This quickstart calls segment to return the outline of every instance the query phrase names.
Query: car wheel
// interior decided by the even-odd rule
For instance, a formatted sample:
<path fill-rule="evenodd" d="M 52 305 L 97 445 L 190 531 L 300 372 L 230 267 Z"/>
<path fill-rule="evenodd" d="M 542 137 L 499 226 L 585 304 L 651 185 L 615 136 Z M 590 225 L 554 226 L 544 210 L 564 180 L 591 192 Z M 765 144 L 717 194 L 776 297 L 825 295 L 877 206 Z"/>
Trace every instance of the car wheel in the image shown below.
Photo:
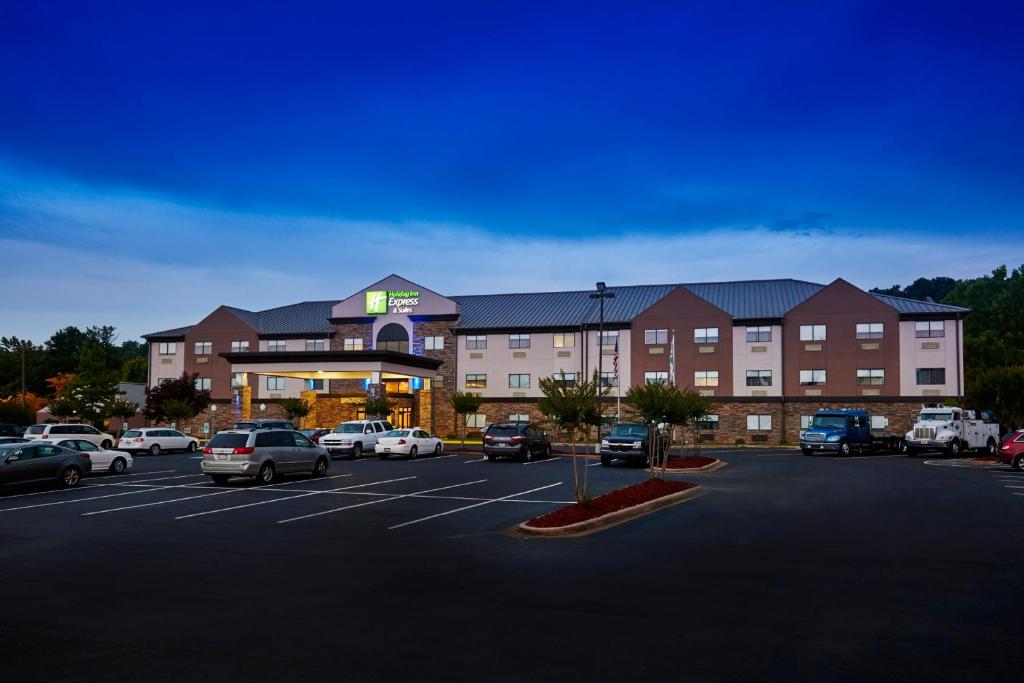
<path fill-rule="evenodd" d="M 100 448 L 104 450 L 108 450 L 112 449 L 113 445 L 113 443 L 109 440 L 104 439 L 106 440 L 101 441 Z"/>
<path fill-rule="evenodd" d="M 553 457 L 552 449 L 550 444 L 547 444 L 544 449 L 542 456 L 545 459 L 549 459 Z"/>
<path fill-rule="evenodd" d="M 275 479 L 275 468 L 272 462 L 266 462 L 261 467 L 257 475 L 257 482 L 260 484 L 270 484 Z"/>
<path fill-rule="evenodd" d="M 442 447 L 440 443 L 439 443 L 435 445 L 434 451 L 434 455 L 435 457 L 439 457 L 441 455 L 442 451 Z"/>
<path fill-rule="evenodd" d="M 418 456 L 418 450 L 416 446 L 412 446 L 409 451 L 408 456 L 409 459 L 412 460 L 416 459 Z"/>
<path fill-rule="evenodd" d="M 314 477 L 321 477 L 326 475 L 328 467 L 328 463 L 326 457 L 319 457 L 314 466 L 312 473 Z"/>
<path fill-rule="evenodd" d="M 840 454 L 844 456 L 849 456 L 851 453 L 851 448 L 849 442 L 843 441 L 840 445 Z"/>
<path fill-rule="evenodd" d="M 213 482 L 216 485 L 222 486 L 228 483 L 230 476 L 222 474 L 218 474 L 214 475 L 210 475 Z"/>
<path fill-rule="evenodd" d="M 488 461 L 495 462 L 497 459 L 497 455 L 492 453 L 485 454 Z"/>
<path fill-rule="evenodd" d="M 1011 463 L 1012 469 L 1019 471 L 1024 471 L 1024 454 L 1021 454 L 1014 457 Z"/>
<path fill-rule="evenodd" d="M 908 445 L 906 445 L 904 453 L 909 457 L 916 457 L 918 453 L 917 449 Z"/>
<path fill-rule="evenodd" d="M 148 450 L 149 454 L 154 456 L 159 455 L 161 449 L 158 444 L 152 444 Z"/>
<path fill-rule="evenodd" d="M 812 455 L 813 451 L 809 449 L 801 449 L 801 451 L 803 455 L 808 456 Z"/>
<path fill-rule="evenodd" d="M 612 463 L 612 457 L 603 455 L 601 457 L 601 466 L 606 467 L 610 467 Z"/>
<path fill-rule="evenodd" d="M 68 488 L 76 487 L 80 484 L 81 478 L 81 471 L 76 467 L 72 466 L 67 468 L 61 473 L 60 482 L 63 487 Z"/>
<path fill-rule="evenodd" d="M 959 439 L 953 439 L 950 444 L 948 448 L 948 454 L 952 457 L 956 457 L 960 455 L 961 449 L 961 445 Z"/>
<path fill-rule="evenodd" d="M 521 456 L 526 462 L 530 462 L 535 460 L 535 455 L 531 447 L 527 446 L 523 450 Z"/>
<path fill-rule="evenodd" d="M 127 463 L 125 459 L 120 457 L 118 457 L 113 460 L 110 467 L 110 471 L 114 474 L 122 474 L 127 468 Z"/>
<path fill-rule="evenodd" d="M 994 439 L 990 438 L 987 443 L 986 448 L 986 455 L 992 456 L 996 455 L 997 451 L 997 445 Z"/>
<path fill-rule="evenodd" d="M 909 451 L 909 445 L 905 439 L 900 439 L 897 446 L 897 453 L 907 454 Z"/>
<path fill-rule="evenodd" d="M 197 450 L 197 446 L 196 442 L 192 441 L 188 444 L 187 451 L 189 453 L 195 453 Z"/>
<path fill-rule="evenodd" d="M 353 457 L 352 455 L 353 460 L 358 460 L 362 456 L 362 452 L 363 448 L 361 443 L 357 443 L 353 448 Z"/>

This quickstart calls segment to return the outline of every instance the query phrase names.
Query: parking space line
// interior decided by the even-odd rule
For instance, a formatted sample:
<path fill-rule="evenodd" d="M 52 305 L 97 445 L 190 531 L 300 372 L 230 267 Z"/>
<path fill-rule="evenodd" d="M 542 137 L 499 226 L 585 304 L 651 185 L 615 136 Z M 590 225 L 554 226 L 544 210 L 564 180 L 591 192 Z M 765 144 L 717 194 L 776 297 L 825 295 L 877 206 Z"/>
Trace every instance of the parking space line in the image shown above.
<path fill-rule="evenodd" d="M 486 457 L 482 458 L 473 460 L 464 461 L 463 465 L 464 464 L 483 462 L 489 459 Z"/>
<path fill-rule="evenodd" d="M 528 465 L 541 464 L 549 462 L 559 461 L 561 458 L 561 456 L 552 456 L 552 457 L 540 460 L 536 460 L 523 463 L 523 465 Z"/>
<path fill-rule="evenodd" d="M 487 482 L 489 480 L 484 479 L 425 490 L 408 494 L 395 495 L 388 498 L 383 498 L 358 504 L 333 509 L 286 519 L 276 522 L 280 524 L 291 522 L 324 515 L 349 509 L 356 508 L 403 498 L 407 498 L 432 492 Z"/>
<path fill-rule="evenodd" d="M 424 462 L 435 461 L 448 458 L 457 457 L 459 454 L 447 454 L 449 455 L 435 456 L 427 456 L 413 460 L 408 461 L 410 462 Z"/>
<path fill-rule="evenodd" d="M 124 478 L 131 477 L 146 476 L 156 474 L 164 474 L 178 472 L 178 470 L 159 470 L 161 471 L 139 472 L 130 474 L 112 475 L 103 475 L 103 479 Z"/>
<path fill-rule="evenodd" d="M 602 464 L 599 460 L 598 462 L 587 464 L 586 467 L 591 467 L 598 466 Z"/>
<path fill-rule="evenodd" d="M 4 500 L 32 496 L 54 494 L 77 492 L 90 488 L 97 488 L 124 485 L 122 482 L 104 483 L 100 483 L 97 479 L 95 484 L 91 478 L 82 481 L 81 486 L 72 488 L 58 488 L 34 492 L 0 496 L 0 503 Z M 111 475 L 111 478 L 115 476 L 140 476 L 143 474 L 152 474 L 157 472 L 151 473 L 140 473 L 136 475 Z M 177 470 L 167 470 L 166 472 L 174 472 Z M 135 480 L 138 481 L 151 481 L 149 480 Z M 194 476 L 192 475 L 183 475 L 186 476 Z"/>
<path fill-rule="evenodd" d="M 478 507 L 496 502 L 503 501 L 517 496 L 551 488 L 562 484 L 562 482 L 551 484 L 535 488 L 530 490 L 476 503 L 458 508 L 448 511 L 413 520 L 389 527 L 388 530 L 393 530 L 414 524 Z"/>
<path fill-rule="evenodd" d="M 112 494 L 67 500 L 49 502 L 32 505 L 0 509 L 0 512 L 4 512 L 67 504 L 76 503 L 121 496 L 138 494 L 175 488 L 180 488 L 176 485 L 168 485 L 166 486 L 154 486 L 147 488 Z"/>
<path fill-rule="evenodd" d="M 340 488 L 321 491 L 310 492 L 288 497 L 262 501 L 224 508 L 201 512 L 175 517 L 175 521 L 224 512 L 283 501 L 287 501 L 310 496 L 324 494 L 351 489 L 412 479 L 417 478 L 414 476 L 406 477 L 375 482 Z"/>
<path fill-rule="evenodd" d="M 301 483 L 305 483 L 306 480 L 294 480 L 296 481 L 286 482 L 261 486 L 240 488 L 236 487 L 222 487 L 228 490 L 218 490 L 217 492 L 183 497 L 169 500 L 120 507 L 84 513 L 81 516 L 89 516 L 139 508 L 148 507 L 196 499 L 244 491 L 257 490 L 265 490 L 278 487 Z M 323 478 L 326 479 L 331 479 L 354 476 L 351 474 L 343 474 Z M 209 486 L 203 487 L 198 487 L 191 485 L 187 485 L 180 488 L 202 488 L 209 489 Z"/>

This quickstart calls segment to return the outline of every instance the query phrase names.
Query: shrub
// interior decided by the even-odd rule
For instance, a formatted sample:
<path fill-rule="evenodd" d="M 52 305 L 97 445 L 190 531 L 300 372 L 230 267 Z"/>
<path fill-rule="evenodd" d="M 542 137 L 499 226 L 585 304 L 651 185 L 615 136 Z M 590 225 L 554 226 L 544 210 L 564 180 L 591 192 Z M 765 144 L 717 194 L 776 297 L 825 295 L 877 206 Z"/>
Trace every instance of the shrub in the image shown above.
<path fill-rule="evenodd" d="M 745 440 L 742 438 L 736 438 L 734 442 L 734 445 L 739 446 L 745 445 Z"/>

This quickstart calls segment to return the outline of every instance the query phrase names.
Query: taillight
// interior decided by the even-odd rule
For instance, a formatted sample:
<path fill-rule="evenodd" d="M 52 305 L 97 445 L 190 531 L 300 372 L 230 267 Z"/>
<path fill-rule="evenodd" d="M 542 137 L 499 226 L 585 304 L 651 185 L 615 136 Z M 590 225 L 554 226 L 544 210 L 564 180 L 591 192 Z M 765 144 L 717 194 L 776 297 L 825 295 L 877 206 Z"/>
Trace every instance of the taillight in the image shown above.
<path fill-rule="evenodd" d="M 79 454 L 82 459 L 87 460 L 91 460 L 91 456 L 88 453 L 82 452 Z"/>
<path fill-rule="evenodd" d="M 522 441 L 524 437 L 520 436 L 513 436 L 511 439 L 511 441 L 516 442 Z"/>
<path fill-rule="evenodd" d="M 208 447 L 204 447 L 203 452 L 205 454 L 211 454 L 213 453 L 213 449 L 211 447 L 207 446 Z"/>
<path fill-rule="evenodd" d="M 237 454 L 248 455 L 254 453 L 254 447 L 245 447 L 243 448 L 234 448 L 232 453 Z"/>
<path fill-rule="evenodd" d="M 484 438 L 485 441 L 492 441 L 494 437 L 490 435 L 486 435 Z"/>
<path fill-rule="evenodd" d="M 404 439 L 399 439 L 397 443 L 400 445 L 404 445 L 406 444 L 406 440 Z"/>

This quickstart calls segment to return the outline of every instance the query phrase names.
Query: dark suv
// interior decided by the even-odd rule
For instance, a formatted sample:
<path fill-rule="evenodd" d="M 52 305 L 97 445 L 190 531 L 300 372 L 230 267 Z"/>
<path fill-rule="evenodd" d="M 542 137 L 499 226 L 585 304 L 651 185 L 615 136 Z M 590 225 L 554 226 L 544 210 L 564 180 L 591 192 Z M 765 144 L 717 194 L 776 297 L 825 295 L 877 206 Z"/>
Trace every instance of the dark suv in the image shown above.
<path fill-rule="evenodd" d="M 280 420 L 262 419 L 252 421 L 238 422 L 234 424 L 233 429 L 238 430 L 271 429 L 284 429 L 295 430 L 294 424 L 285 420 Z"/>
<path fill-rule="evenodd" d="M 0 423 L 0 436 L 7 437 L 22 437 L 24 433 L 24 429 L 16 424 L 6 423 Z"/>
<path fill-rule="evenodd" d="M 527 423 L 504 423 L 491 425 L 486 431 L 483 442 L 483 449 L 488 460 L 494 461 L 500 456 L 513 456 L 530 461 L 539 458 L 547 458 L 551 456 L 551 444 L 548 435 L 536 425 Z"/>
<path fill-rule="evenodd" d="M 625 460 L 632 464 L 640 464 L 647 465 L 650 457 L 651 438 L 649 426 L 641 423 L 620 423 L 613 427 L 611 433 L 602 440 L 601 447 L 601 466 L 610 466 L 615 458 Z M 657 453 L 662 454 L 667 447 L 667 437 L 656 430 L 655 434 Z"/>

